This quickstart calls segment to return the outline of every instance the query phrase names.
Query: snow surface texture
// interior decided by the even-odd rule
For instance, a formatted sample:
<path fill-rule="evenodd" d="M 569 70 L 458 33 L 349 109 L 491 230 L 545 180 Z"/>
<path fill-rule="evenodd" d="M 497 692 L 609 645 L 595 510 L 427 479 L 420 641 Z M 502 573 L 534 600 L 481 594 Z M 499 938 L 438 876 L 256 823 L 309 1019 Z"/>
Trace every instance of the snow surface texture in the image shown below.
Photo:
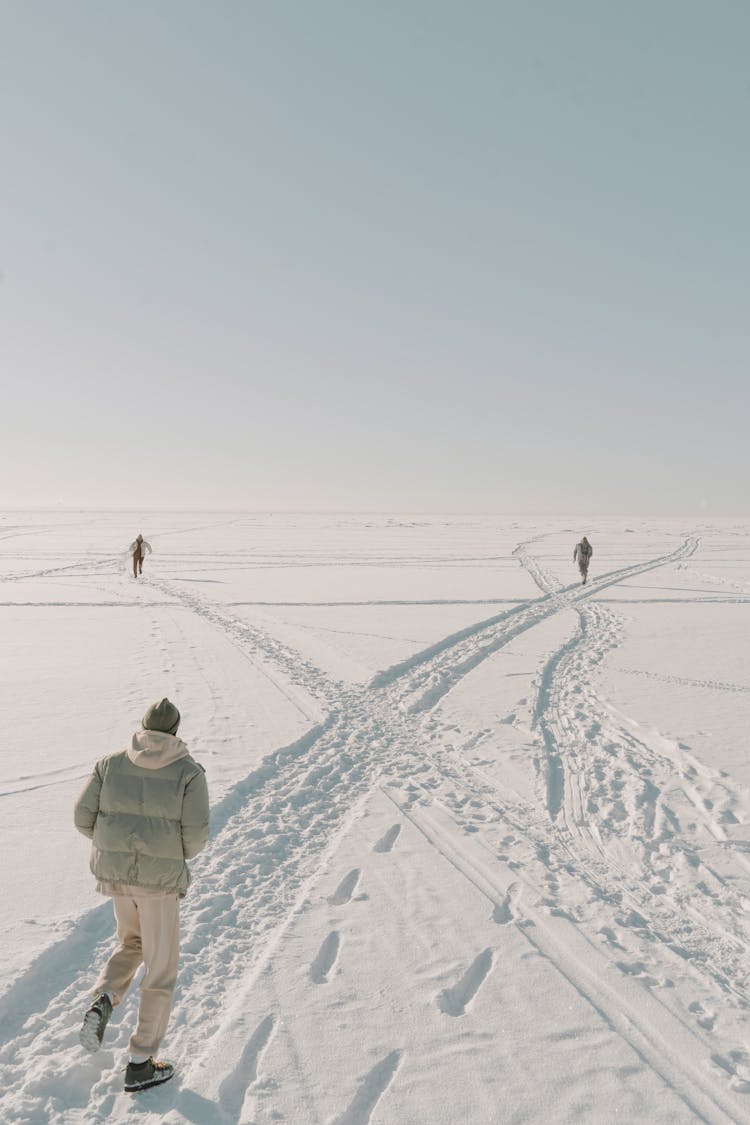
<path fill-rule="evenodd" d="M 695 527 L 649 521 L 571 526 L 474 518 L 153 513 L 147 521 L 124 514 L 0 512 L 3 862 L 0 916 L 0 1120 L 5 1123 L 188 1122 L 198 1125 L 383 1125 L 522 1122 L 750 1122 L 750 772 L 745 745 L 750 717 L 750 526 L 724 523 Z M 164 1056 L 179 1065 L 173 1082 L 133 1098 L 121 1088 L 138 990 L 115 1012 L 99 1054 L 86 1056 L 78 1045 L 79 1025 L 96 973 L 113 947 L 112 905 L 94 894 L 86 841 L 72 829 L 72 802 L 96 758 L 124 747 L 148 702 L 167 694 L 183 711 L 181 734 L 209 774 L 213 829 L 183 908 L 181 969 Z M 140 530 L 155 548 L 135 581 L 123 548 Z M 581 586 L 571 550 L 584 531 L 595 545 L 589 583 Z"/>

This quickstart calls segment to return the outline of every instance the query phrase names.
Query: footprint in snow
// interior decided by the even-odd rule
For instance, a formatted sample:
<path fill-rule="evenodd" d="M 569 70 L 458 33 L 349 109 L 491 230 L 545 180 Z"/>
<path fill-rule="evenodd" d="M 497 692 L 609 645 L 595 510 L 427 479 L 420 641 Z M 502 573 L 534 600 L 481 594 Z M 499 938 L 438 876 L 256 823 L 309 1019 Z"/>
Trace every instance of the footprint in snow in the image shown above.
<path fill-rule="evenodd" d="M 378 841 L 375 845 L 373 850 L 377 853 L 387 853 L 391 851 L 401 831 L 401 825 L 397 823 L 390 827 L 382 837 Z"/>
<path fill-rule="evenodd" d="M 661 982 L 649 974 L 646 966 L 642 961 L 629 962 L 616 962 L 618 968 L 626 975 L 636 978 L 649 987 L 658 986 Z"/>
<path fill-rule="evenodd" d="M 495 905 L 492 917 L 494 922 L 500 925 L 507 925 L 516 920 L 518 915 L 517 910 L 517 905 L 520 898 L 520 887 L 517 882 L 513 882 L 508 888 L 508 890 L 501 903 Z"/>
<path fill-rule="evenodd" d="M 335 892 L 329 897 L 328 901 L 330 905 L 343 905 L 349 902 L 360 878 L 360 870 L 355 868 L 348 873 L 341 882 Z"/>
<path fill-rule="evenodd" d="M 387 1089 L 394 1077 L 400 1063 L 401 1055 L 400 1050 L 394 1050 L 377 1063 L 363 1079 L 355 1096 L 343 1114 L 336 1118 L 332 1125 L 368 1125 L 376 1105 Z"/>
<path fill-rule="evenodd" d="M 730 1087 L 740 1093 L 750 1093 L 750 1056 L 744 1049 L 737 1049 L 729 1052 L 728 1057 L 715 1054 L 711 1056 L 713 1063 L 727 1073 L 731 1078 Z"/>
<path fill-rule="evenodd" d="M 235 1068 L 223 1081 L 219 1089 L 219 1101 L 223 1109 L 234 1116 L 239 1117 L 248 1089 L 257 1078 L 259 1061 L 270 1039 L 274 1026 L 274 1018 L 269 1015 L 260 1023 L 247 1043 Z"/>
<path fill-rule="evenodd" d="M 493 952 L 489 948 L 482 951 L 459 981 L 451 987 L 443 990 L 437 997 L 437 1005 L 441 1012 L 452 1017 L 464 1016 L 466 1008 L 473 999 L 491 970 L 493 963 Z"/>
<path fill-rule="evenodd" d="M 599 932 L 608 944 L 617 949 L 625 953 L 625 948 L 618 940 L 615 931 L 608 927 L 602 927 Z"/>
<path fill-rule="evenodd" d="M 340 946 L 340 939 L 337 931 L 332 931 L 323 942 L 310 968 L 310 976 L 314 983 L 319 984 L 327 983 L 328 975 L 337 960 Z"/>
<path fill-rule="evenodd" d="M 699 1026 L 709 1031 L 713 1030 L 716 1018 L 716 1014 L 705 1008 L 699 1001 L 695 1001 L 689 1005 L 689 1011 L 695 1015 Z"/>

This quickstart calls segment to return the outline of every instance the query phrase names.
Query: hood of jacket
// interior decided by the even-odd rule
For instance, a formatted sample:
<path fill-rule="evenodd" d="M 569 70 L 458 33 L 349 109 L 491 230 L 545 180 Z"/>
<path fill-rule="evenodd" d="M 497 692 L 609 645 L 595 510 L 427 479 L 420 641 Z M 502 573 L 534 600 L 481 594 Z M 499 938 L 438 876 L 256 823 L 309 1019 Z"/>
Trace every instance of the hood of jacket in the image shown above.
<path fill-rule="evenodd" d="M 143 768 L 157 770 L 188 755 L 188 749 L 185 743 L 174 735 L 162 732 L 142 729 L 133 735 L 131 745 L 127 752 L 128 757 L 133 764 Z"/>

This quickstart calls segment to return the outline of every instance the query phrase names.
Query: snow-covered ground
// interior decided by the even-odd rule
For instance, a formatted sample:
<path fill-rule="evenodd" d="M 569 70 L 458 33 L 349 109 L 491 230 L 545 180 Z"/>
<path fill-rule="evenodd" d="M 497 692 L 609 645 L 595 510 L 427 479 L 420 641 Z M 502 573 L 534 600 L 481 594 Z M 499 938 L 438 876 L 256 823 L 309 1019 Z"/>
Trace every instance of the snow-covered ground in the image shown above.
<path fill-rule="evenodd" d="M 586 524 L 476 517 L 187 513 L 7 512 L 0 513 L 0 695 L 3 862 L 0 874 L 0 1121 L 36 1123 L 146 1122 L 256 1125 L 451 1125 L 517 1122 L 750 1122 L 750 627 L 750 524 L 628 520 Z M 78 1027 L 95 974 L 114 944 L 111 905 L 92 890 L 87 843 L 72 827 L 72 804 L 95 758 L 125 747 L 147 704 L 167 694 L 183 711 L 181 734 L 208 771 L 213 831 L 184 905 L 181 972 L 164 1055 L 180 1067 L 173 1082 L 134 1098 L 122 1092 L 122 1071 L 138 993 L 115 1012 L 102 1050 L 91 1058 L 78 1047 Z M 133 580 L 124 548 L 139 530 L 153 544 L 141 581 Z M 595 545 L 590 584 L 580 586 L 571 551 L 584 531 Z"/>

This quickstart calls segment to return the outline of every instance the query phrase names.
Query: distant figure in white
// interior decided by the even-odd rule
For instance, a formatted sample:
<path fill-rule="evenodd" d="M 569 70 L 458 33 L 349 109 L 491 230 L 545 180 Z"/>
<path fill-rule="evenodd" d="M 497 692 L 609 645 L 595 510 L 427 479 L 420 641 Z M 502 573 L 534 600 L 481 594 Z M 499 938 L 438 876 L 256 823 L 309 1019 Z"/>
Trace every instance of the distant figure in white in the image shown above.
<path fill-rule="evenodd" d="M 139 573 L 142 573 L 143 560 L 146 553 L 152 553 L 152 549 L 150 544 L 144 540 L 142 534 L 139 533 L 136 539 L 130 544 L 129 548 L 133 561 L 133 569 L 134 577 L 137 579 Z"/>
<path fill-rule="evenodd" d="M 575 546 L 573 556 L 574 562 L 577 561 L 580 573 L 582 577 L 582 584 L 586 584 L 590 560 L 593 554 L 593 549 L 586 536 L 583 536 L 580 542 Z"/>

